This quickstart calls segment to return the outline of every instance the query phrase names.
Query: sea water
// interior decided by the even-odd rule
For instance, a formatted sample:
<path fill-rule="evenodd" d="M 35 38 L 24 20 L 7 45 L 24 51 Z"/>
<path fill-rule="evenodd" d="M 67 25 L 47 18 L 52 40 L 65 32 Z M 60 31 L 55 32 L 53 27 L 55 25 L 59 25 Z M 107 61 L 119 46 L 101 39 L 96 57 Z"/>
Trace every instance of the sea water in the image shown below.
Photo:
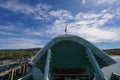
<path fill-rule="evenodd" d="M 108 80 L 110 80 L 111 74 L 114 73 L 120 75 L 120 56 L 119 56 L 111 55 L 113 56 L 109 56 L 111 57 L 118 63 L 111 65 L 107 67 L 104 67 L 102 70 L 104 74 L 107 79 Z"/>

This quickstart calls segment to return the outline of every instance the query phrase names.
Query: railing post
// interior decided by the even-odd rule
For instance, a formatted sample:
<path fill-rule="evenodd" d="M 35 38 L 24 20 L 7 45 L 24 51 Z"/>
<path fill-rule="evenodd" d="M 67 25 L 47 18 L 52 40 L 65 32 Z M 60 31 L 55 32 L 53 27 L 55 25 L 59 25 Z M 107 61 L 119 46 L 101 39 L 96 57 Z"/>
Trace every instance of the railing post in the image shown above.
<path fill-rule="evenodd" d="M 23 64 L 23 73 L 22 74 L 26 73 L 25 72 L 25 64 Z"/>
<path fill-rule="evenodd" d="M 51 49 L 49 49 L 47 53 L 46 63 L 45 68 L 44 72 L 45 70 L 44 75 L 44 80 L 49 80 L 49 71 L 50 63 L 51 53 Z"/>
<path fill-rule="evenodd" d="M 15 70 L 13 68 L 11 74 L 11 79 L 9 80 L 14 80 L 14 74 Z"/>
<path fill-rule="evenodd" d="M 106 80 L 104 75 L 100 68 L 99 64 L 98 63 L 91 50 L 92 49 L 87 48 L 86 51 L 86 53 L 94 69 L 95 73 L 96 80 Z"/>

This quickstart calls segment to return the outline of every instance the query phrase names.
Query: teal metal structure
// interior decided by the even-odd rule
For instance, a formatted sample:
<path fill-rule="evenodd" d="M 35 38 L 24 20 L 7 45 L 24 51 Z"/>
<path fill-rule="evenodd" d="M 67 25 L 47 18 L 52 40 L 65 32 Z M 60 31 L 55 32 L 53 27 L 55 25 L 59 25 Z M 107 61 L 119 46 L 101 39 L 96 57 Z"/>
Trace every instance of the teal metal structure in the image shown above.
<path fill-rule="evenodd" d="M 31 65 L 30 72 L 33 74 L 37 74 L 37 72 L 38 71 L 39 74 L 37 75 L 33 75 L 34 80 L 63 80 L 71 78 L 71 79 L 88 80 L 94 80 L 92 79 L 101 80 L 106 80 L 106 79 L 101 69 L 102 68 L 106 66 L 112 65 L 112 64 L 116 63 L 115 61 L 104 52 L 99 49 L 95 46 L 86 40 L 80 37 L 73 35 L 61 35 L 63 36 L 59 36 L 53 39 L 39 51 L 31 61 L 30 64 Z M 37 68 L 38 70 L 36 71 L 34 71 L 35 69 L 33 68 Z"/>
<path fill-rule="evenodd" d="M 106 80 L 105 76 L 104 75 L 101 70 L 99 65 L 92 52 L 91 49 L 87 48 L 86 51 L 86 53 L 93 67 L 95 72 L 94 73 L 95 76 L 97 80 Z"/>
<path fill-rule="evenodd" d="M 51 49 L 49 49 L 47 55 L 46 63 L 45 67 L 45 71 L 44 69 L 45 73 L 44 76 L 44 80 L 49 80 L 49 73 L 50 63 L 51 53 Z"/>

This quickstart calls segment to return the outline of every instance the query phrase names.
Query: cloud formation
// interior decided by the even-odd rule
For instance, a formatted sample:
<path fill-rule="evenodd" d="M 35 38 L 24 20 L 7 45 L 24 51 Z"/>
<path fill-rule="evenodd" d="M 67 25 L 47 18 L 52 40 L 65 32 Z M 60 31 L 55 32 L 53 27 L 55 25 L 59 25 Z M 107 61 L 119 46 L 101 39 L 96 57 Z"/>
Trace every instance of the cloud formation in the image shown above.
<path fill-rule="evenodd" d="M 82 0 L 82 4 L 83 6 L 86 2 L 86 0 Z"/>
<path fill-rule="evenodd" d="M 15 1 L 11 0 L 13 1 L 0 2 L 0 7 L 9 11 L 26 16 L 32 17 L 34 21 L 41 21 L 37 23 L 43 24 L 45 25 L 34 25 L 38 27 L 31 26 L 33 27 L 26 26 L 28 27 L 26 27 L 23 22 L 22 24 L 16 23 L 11 23 L 7 25 L 0 25 L 0 35 L 12 37 L 16 36 L 16 38 L 2 39 L 1 37 L 0 42 L 1 43 L 3 43 L 2 46 L 6 46 L 11 47 L 7 45 L 9 44 L 13 46 L 16 46 L 20 48 L 29 47 L 34 47 L 43 46 L 48 41 L 44 41 L 46 37 L 50 39 L 51 39 L 56 36 L 65 34 L 65 30 L 66 24 L 68 27 L 68 34 L 70 34 L 77 35 L 86 39 L 89 41 L 94 42 L 120 42 L 120 25 L 115 23 L 118 23 L 117 19 L 120 19 L 120 9 L 119 7 L 115 8 L 114 9 L 110 7 L 105 9 L 99 10 L 101 11 L 94 10 L 83 12 L 83 11 L 76 13 L 78 14 L 74 14 L 71 11 L 63 9 L 55 9 L 57 10 L 52 9 L 53 6 L 46 4 L 42 3 L 38 3 L 34 5 L 27 4 L 18 2 L 19 1 Z M 97 3 L 93 5 L 95 6 L 96 5 L 98 6 L 102 4 L 108 4 L 106 3 L 113 4 L 115 3 L 119 0 L 111 0 L 113 1 L 107 0 L 98 0 L 93 2 Z M 88 0 L 80 0 L 82 1 L 82 5 L 88 4 L 87 1 Z M 49 23 L 45 23 L 43 22 L 48 21 L 49 19 Z M 41 39 L 41 40 L 38 39 L 42 38 Z M 114 21 L 116 20 L 117 22 Z"/>
<path fill-rule="evenodd" d="M 96 0 L 96 3 L 97 5 L 102 4 L 112 4 L 120 0 Z"/>
<path fill-rule="evenodd" d="M 1 39 L 0 37 L 0 42 L 2 43 L 0 47 L 2 49 L 6 48 L 4 47 L 7 46 L 7 48 L 11 49 L 14 48 L 12 49 L 17 49 L 20 48 L 18 49 L 28 48 L 39 47 L 43 47 L 44 44 L 43 43 L 44 41 L 36 39 L 22 38 L 13 38 Z"/>
<path fill-rule="evenodd" d="M 48 16 L 48 12 L 51 7 L 51 6 L 46 4 L 40 3 L 36 4 L 38 5 L 33 6 L 29 4 L 26 4 L 20 3 L 17 1 L 12 0 L 12 1 L 1 2 L 0 5 L 0 7 L 6 9 L 10 11 L 12 11 L 16 13 L 17 11 L 17 13 L 21 13 L 32 16 L 34 19 L 41 20 L 47 19 L 49 15 Z"/>
<path fill-rule="evenodd" d="M 120 36 L 119 38 L 120 32 L 120 27 L 107 25 L 107 26 L 104 25 L 108 23 L 117 16 L 116 14 L 116 10 L 113 12 L 112 10 L 110 11 L 106 9 L 104 10 L 103 10 L 99 13 L 91 12 L 83 13 L 81 12 L 74 16 L 72 16 L 70 12 L 66 10 L 66 11 L 64 9 L 64 12 L 67 12 L 65 13 L 62 12 L 61 10 L 52 12 L 52 16 L 57 16 L 56 20 L 54 21 L 52 25 L 51 26 L 50 24 L 51 28 L 48 28 L 47 31 L 50 35 L 51 34 L 55 35 L 64 34 L 65 25 L 68 25 L 68 33 L 80 36 L 90 41 L 95 42 L 111 42 L 120 41 Z M 67 15 L 66 17 L 68 17 L 67 19 L 63 18 L 62 18 L 64 14 Z M 72 22 L 67 21 L 67 20 L 71 20 L 72 18 Z M 61 15 L 58 13 L 63 13 L 62 15 Z"/>
<path fill-rule="evenodd" d="M 10 11 L 23 13 L 28 15 L 32 15 L 34 18 L 39 20 L 46 19 L 47 19 L 49 15 L 50 18 L 54 18 L 54 21 L 49 25 L 45 25 L 48 27 L 44 28 L 45 30 L 42 29 L 40 30 L 32 28 L 27 28 L 23 31 L 26 32 L 29 36 L 29 34 L 34 35 L 40 35 L 40 36 L 44 34 L 44 36 L 45 36 L 49 35 L 54 36 L 62 34 L 64 34 L 64 29 L 67 24 L 68 26 L 68 31 L 70 34 L 74 34 L 82 37 L 94 42 L 110 41 L 111 42 L 116 41 L 120 41 L 120 37 L 118 37 L 120 34 L 120 28 L 116 26 L 112 26 L 108 25 L 106 26 L 104 25 L 108 23 L 117 16 L 119 16 L 119 8 L 114 10 L 106 9 L 103 10 L 99 13 L 93 11 L 85 12 L 80 12 L 77 14 L 73 16 L 71 12 L 67 10 L 50 10 L 51 6 L 46 4 L 38 3 L 37 5 L 33 6 L 26 4 L 19 3 L 15 1 L 7 1 L 9 2 L 4 2 L 0 3 L 0 7 L 10 10 Z M 104 3 L 107 1 L 105 0 L 100 0 L 102 1 L 97 1 L 99 4 Z M 109 1 L 107 2 L 113 3 L 117 1 L 118 0 L 112 0 L 114 1 Z M 10 27 L 3 27 L 6 29 L 10 29 Z M 6 34 L 8 33 L 2 32 L 0 33 L 2 34 Z M 11 33 L 10 33 L 11 35 L 13 34 Z M 85 2 L 84 0 L 82 1 Z M 2 26 L 1 28 L 3 28 Z"/>

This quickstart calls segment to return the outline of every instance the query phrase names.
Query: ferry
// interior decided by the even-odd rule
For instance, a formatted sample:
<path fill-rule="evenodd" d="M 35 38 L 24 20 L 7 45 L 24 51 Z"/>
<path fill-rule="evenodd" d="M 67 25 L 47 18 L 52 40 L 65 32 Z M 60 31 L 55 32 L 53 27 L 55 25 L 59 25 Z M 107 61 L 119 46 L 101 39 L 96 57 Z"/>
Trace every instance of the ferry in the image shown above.
<path fill-rule="evenodd" d="M 62 36 L 58 36 L 53 39 L 47 44 L 39 51 L 38 52 L 29 63 L 29 72 L 23 77 L 18 79 L 20 80 L 120 80 L 120 78 L 119 74 L 114 74 L 116 73 L 111 72 L 110 77 L 109 79 L 106 77 L 102 70 L 102 68 L 107 67 L 111 65 L 116 64 L 116 61 L 113 59 L 107 54 L 88 41 L 80 37 L 73 35 L 60 35 Z"/>

